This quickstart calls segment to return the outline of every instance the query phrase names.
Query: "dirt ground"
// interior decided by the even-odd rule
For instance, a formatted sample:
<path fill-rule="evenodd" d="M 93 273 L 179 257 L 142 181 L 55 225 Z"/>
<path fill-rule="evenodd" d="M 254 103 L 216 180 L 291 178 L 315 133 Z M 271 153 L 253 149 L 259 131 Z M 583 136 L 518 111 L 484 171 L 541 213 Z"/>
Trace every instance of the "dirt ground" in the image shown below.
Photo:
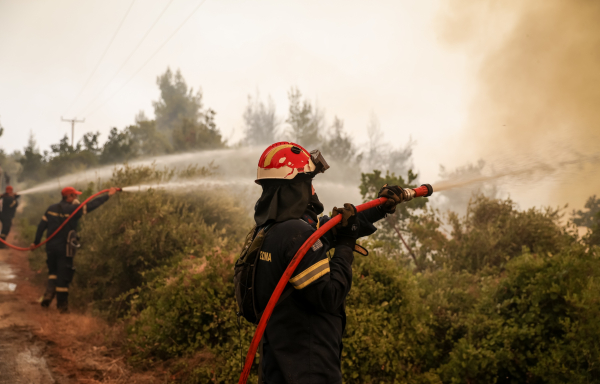
<path fill-rule="evenodd" d="M 111 327 L 98 318 L 79 313 L 59 314 L 54 303 L 49 309 L 42 309 L 38 301 L 43 291 L 31 283 L 36 273 L 30 270 L 26 252 L 21 252 L 10 249 L 0 249 L 0 384 L 38 384 L 108 383 L 113 384 L 156 383 L 165 382 L 155 378 L 149 373 L 133 372 L 127 365 L 118 341 L 123 336 L 120 327 Z M 9 236 L 8 242 L 13 243 L 13 236 Z"/>

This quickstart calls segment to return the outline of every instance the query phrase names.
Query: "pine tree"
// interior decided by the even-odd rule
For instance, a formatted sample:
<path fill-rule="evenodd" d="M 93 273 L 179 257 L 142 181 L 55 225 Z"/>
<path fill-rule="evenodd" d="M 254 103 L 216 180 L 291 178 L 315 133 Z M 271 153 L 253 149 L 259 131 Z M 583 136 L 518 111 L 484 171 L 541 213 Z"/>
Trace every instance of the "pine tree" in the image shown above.
<path fill-rule="evenodd" d="M 248 96 L 248 103 L 243 116 L 245 124 L 245 144 L 252 145 L 266 145 L 271 144 L 276 141 L 277 129 L 280 123 L 276 115 L 275 106 L 273 100 L 269 97 L 266 104 L 261 100 L 257 91 L 256 97 Z"/>
<path fill-rule="evenodd" d="M 302 100 L 302 95 L 298 88 L 293 87 L 288 93 L 289 102 L 290 102 L 288 119 L 285 121 L 290 125 L 289 135 L 291 140 L 305 147 L 310 150 L 321 142 L 321 133 L 323 126 L 323 113 L 316 107 L 313 108 L 312 104 L 306 100 Z"/>

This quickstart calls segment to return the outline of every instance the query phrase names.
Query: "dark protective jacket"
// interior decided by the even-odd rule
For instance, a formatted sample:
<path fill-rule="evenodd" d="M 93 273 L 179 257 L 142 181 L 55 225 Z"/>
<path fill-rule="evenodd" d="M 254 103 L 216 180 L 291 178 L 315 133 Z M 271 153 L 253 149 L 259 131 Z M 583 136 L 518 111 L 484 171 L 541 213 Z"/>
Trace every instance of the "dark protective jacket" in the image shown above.
<path fill-rule="evenodd" d="M 42 239 L 43 233 L 46 229 L 48 236 L 55 232 L 71 213 L 80 205 L 79 202 L 69 203 L 63 200 L 61 202 L 52 205 L 47 209 L 38 226 L 35 239 L 34 244 L 39 244 Z M 96 198 L 89 202 L 81 209 L 75 215 L 65 226 L 65 227 L 46 244 L 47 249 L 63 251 L 66 247 L 68 234 L 71 230 L 76 230 L 78 221 L 85 214 L 94 210 L 104 203 L 110 198 L 107 194 Z"/>
<path fill-rule="evenodd" d="M 15 215 L 16 210 L 18 206 L 18 200 L 19 195 L 11 196 L 6 193 L 0 196 L 0 198 L 2 201 L 2 210 L 0 213 L 0 218 L 5 219 L 12 219 Z"/>
<path fill-rule="evenodd" d="M 274 384 L 334 384 L 342 382 L 341 367 L 342 335 L 346 324 L 345 299 L 351 288 L 353 252 L 349 246 L 341 245 L 336 247 L 333 257 L 329 261 L 327 254 L 333 243 L 333 235 L 329 231 L 309 250 L 298 266 L 285 289 L 292 289 L 292 293 L 277 305 L 267 325 L 262 341 L 262 357 L 263 383 Z M 317 223 L 306 215 L 301 219 L 293 219 L 274 224 L 269 230 L 262 246 L 256 273 L 255 286 L 258 311 L 263 312 L 274 289 L 295 253 L 316 229 Z M 361 236 L 371 235 L 376 229 L 372 223 L 386 216 L 378 209 L 374 208 L 359 214 Z M 321 216 L 319 223 L 324 224 L 330 218 Z"/>

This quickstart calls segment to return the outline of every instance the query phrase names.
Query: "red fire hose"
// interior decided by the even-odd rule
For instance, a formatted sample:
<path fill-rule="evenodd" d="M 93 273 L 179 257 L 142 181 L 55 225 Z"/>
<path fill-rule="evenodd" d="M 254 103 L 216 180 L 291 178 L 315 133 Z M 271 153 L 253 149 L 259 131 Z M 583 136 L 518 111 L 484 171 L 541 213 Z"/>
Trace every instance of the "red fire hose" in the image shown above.
<path fill-rule="evenodd" d="M 0 241 L 6 245 L 16 250 L 23 251 L 29 251 L 38 248 L 47 242 L 57 234 L 67 223 L 71 218 L 91 200 L 96 197 L 100 195 L 109 191 L 109 189 L 105 189 L 96 193 L 89 197 L 75 209 L 67 219 L 60 225 L 58 229 L 44 240 L 44 241 L 37 245 L 28 248 L 20 247 L 13 245 L 8 243 L 1 238 Z M 121 191 L 121 188 L 117 188 L 118 191 Z"/>
<path fill-rule="evenodd" d="M 296 253 L 285 270 L 274 291 L 262 315 L 252 340 L 238 384 L 246 384 L 255 356 L 258 347 L 266 327 L 268 321 L 279 298 L 298 265 L 307 252 L 321 236 L 341 221 L 341 215 L 337 215 L 315 231 Z M 387 201 L 387 198 L 378 198 L 369 202 L 356 206 L 357 211 L 360 212 L 380 205 Z M 414 197 L 419 197 L 430 196 L 433 191 L 432 186 L 424 184 L 421 187 L 413 189 L 414 193 Z"/>

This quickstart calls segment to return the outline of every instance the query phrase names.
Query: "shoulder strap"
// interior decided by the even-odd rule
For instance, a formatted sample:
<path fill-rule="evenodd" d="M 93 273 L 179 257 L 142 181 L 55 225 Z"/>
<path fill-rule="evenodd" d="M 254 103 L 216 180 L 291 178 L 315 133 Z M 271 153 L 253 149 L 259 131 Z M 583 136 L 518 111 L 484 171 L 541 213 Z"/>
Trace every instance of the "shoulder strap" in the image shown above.
<path fill-rule="evenodd" d="M 276 304 L 276 306 L 285 300 L 292 293 L 294 288 L 291 286 L 287 286 L 282 293 Z M 269 229 L 273 227 L 275 223 L 270 223 L 256 231 L 255 236 L 261 231 L 259 230 L 265 230 L 265 235 L 263 238 L 263 243 Z M 255 307 L 256 319 L 260 319 L 264 311 L 258 312 Z M 262 247 L 262 243 L 261 243 L 258 250 L 259 255 Z M 254 268 L 253 274 L 255 274 L 256 268 Z M 253 277 L 253 284 L 254 282 L 254 275 Z M 253 295 L 255 291 L 253 288 Z M 253 301 L 255 304 L 256 302 L 254 299 Z"/>
<path fill-rule="evenodd" d="M 267 231 L 272 228 L 275 223 L 272 222 L 267 224 L 262 227 L 259 227 L 257 231 L 255 232 L 255 236 L 257 235 L 260 230 L 264 230 L 266 236 Z"/>
<path fill-rule="evenodd" d="M 253 245 L 255 240 L 256 242 L 256 238 L 261 231 L 265 232 L 264 233 L 261 239 L 257 245 L 256 254 L 260 255 L 261 250 L 268 231 L 272 228 L 274 223 L 269 223 L 262 227 L 257 227 L 253 236 L 252 243 Z M 262 312 L 259 313 L 256 308 L 256 298 L 254 297 L 255 291 L 255 286 L 254 288 L 258 258 L 257 255 L 257 259 L 252 269 L 252 285 L 251 290 L 253 307 L 257 322 Z"/>
<path fill-rule="evenodd" d="M 283 301 L 289 297 L 294 290 L 293 286 L 289 285 L 288 284 L 280 296 L 275 306 L 275 307 L 282 303 Z M 269 230 L 275 223 L 269 223 L 265 228 L 265 232 Z M 260 319 L 264 311 L 264 310 L 258 313 L 257 314 L 257 319 Z M 261 247 L 262 249 L 262 245 L 261 243 Z M 260 248 L 259 251 L 260 253 Z"/>

